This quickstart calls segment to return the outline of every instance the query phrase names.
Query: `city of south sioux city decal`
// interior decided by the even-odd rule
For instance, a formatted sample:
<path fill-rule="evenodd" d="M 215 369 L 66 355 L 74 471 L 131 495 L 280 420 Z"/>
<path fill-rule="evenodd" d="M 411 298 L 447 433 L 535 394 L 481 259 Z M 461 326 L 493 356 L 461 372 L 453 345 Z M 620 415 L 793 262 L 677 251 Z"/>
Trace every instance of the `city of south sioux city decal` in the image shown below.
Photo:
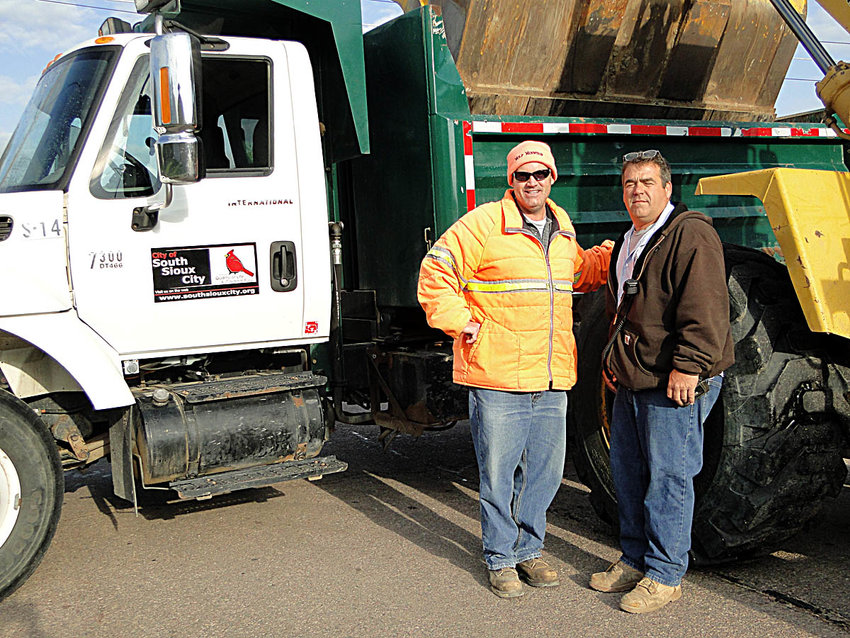
<path fill-rule="evenodd" d="M 256 245 L 252 243 L 185 247 L 151 248 L 151 262 L 155 302 L 164 302 L 250 295 L 258 294 Z"/>

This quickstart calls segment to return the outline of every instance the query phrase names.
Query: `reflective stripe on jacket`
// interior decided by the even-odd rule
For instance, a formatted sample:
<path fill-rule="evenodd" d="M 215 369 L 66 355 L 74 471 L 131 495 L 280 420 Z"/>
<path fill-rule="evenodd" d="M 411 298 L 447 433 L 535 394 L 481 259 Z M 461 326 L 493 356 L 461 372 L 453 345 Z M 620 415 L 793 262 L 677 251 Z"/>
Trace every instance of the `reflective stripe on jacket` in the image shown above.
<path fill-rule="evenodd" d="M 509 189 L 501 201 L 485 204 L 468 213 L 449 228 L 428 253 L 422 263 L 419 276 L 418 297 L 431 326 L 442 330 L 454 339 L 454 381 L 459 384 L 500 390 L 533 392 L 549 389 L 569 389 L 576 381 L 576 352 L 572 326 L 572 291 L 592 291 L 605 283 L 610 259 L 611 241 L 585 251 L 577 243 L 573 226 L 566 212 L 551 201 L 547 200 L 556 222 L 547 254 L 537 236 L 523 226 L 523 219 Z M 460 333 L 470 320 L 481 323 L 477 340 L 470 345 Z"/>

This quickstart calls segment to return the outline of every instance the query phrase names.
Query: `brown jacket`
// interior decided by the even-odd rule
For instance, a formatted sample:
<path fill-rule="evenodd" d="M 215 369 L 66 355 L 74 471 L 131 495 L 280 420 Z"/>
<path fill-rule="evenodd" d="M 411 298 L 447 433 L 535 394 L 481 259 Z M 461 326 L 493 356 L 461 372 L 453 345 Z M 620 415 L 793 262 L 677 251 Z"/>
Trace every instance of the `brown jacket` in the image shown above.
<path fill-rule="evenodd" d="M 722 244 L 708 217 L 678 203 L 665 224 L 653 234 L 634 267 L 633 276 L 638 282 L 638 291 L 630 303 L 625 296 L 617 309 L 617 257 L 623 245 L 624 234 L 616 242 L 611 258 L 606 299 L 608 314 L 612 317 L 611 334 L 626 311 L 622 327 L 605 353 L 604 365 L 620 384 L 632 390 L 665 388 L 672 369 L 706 378 L 718 374 L 734 362 L 734 352 L 729 319 L 729 304 Z"/>

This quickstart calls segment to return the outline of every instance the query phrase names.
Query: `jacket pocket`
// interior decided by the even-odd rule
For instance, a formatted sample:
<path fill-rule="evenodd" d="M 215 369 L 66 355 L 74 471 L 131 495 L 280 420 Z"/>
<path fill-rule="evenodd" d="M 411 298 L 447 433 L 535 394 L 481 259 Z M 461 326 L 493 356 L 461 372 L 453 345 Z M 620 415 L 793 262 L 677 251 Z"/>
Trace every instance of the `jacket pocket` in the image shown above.
<path fill-rule="evenodd" d="M 470 383 L 486 387 L 515 388 L 518 371 L 519 343 L 517 335 L 489 319 L 482 322 L 476 341 L 472 344 L 462 344 L 455 352 L 455 356 L 460 356 L 460 371 Z"/>
<path fill-rule="evenodd" d="M 485 319 L 480 323 L 480 327 L 475 342 L 471 343 L 467 341 L 468 335 L 462 334 L 454 341 L 453 348 L 453 352 L 456 363 L 455 369 L 468 370 L 470 362 L 474 359 L 475 355 L 481 344 L 483 335 L 488 328 L 490 321 Z"/>
<path fill-rule="evenodd" d="M 641 390 L 656 387 L 659 383 L 659 376 L 649 371 L 645 366 L 639 354 L 640 336 L 634 332 L 624 328 L 617 336 L 612 350 L 611 361 L 611 369 L 618 381 L 628 388 L 635 390 Z"/>
<path fill-rule="evenodd" d="M 634 364 L 640 372 L 649 375 L 653 375 L 644 365 L 639 354 L 638 347 L 640 336 L 634 332 L 624 329 L 622 332 L 624 345 L 628 360 Z"/>

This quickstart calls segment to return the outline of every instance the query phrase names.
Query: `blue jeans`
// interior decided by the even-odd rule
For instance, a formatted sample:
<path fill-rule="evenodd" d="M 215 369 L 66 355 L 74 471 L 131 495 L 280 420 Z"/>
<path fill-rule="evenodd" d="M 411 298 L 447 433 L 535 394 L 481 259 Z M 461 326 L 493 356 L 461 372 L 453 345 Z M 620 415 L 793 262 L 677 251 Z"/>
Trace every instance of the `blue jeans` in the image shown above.
<path fill-rule="evenodd" d="M 660 583 L 671 586 L 679 585 L 687 569 L 694 504 L 693 479 L 702 468 L 703 425 L 720 392 L 722 376 L 709 379 L 709 390 L 690 406 L 679 407 L 666 396 L 666 389 L 634 392 L 622 387 L 618 388 L 613 407 L 611 430 L 611 465 L 617 498 L 620 525 L 621 561 Z"/>
<path fill-rule="evenodd" d="M 546 528 L 546 512 L 556 493 L 563 477 L 566 446 L 566 392 L 560 391 L 525 393 L 471 388 L 469 396 L 470 427 L 479 468 L 481 523 L 485 562 L 490 570 L 513 567 L 518 563 L 541 556 Z"/>

